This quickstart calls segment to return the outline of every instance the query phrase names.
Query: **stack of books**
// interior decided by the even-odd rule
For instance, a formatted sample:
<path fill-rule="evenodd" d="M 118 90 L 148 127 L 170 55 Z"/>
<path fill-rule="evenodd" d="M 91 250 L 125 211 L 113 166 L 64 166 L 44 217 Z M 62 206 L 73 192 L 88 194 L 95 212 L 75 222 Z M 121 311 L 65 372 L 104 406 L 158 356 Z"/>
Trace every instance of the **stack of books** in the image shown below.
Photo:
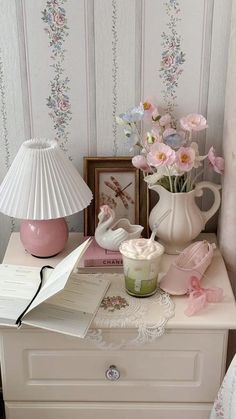
<path fill-rule="evenodd" d="M 123 268 L 122 254 L 118 251 L 113 251 L 106 249 L 104 249 L 97 244 L 95 238 L 93 238 L 92 243 L 86 251 L 83 256 L 78 267 L 78 271 L 79 270 L 85 271 L 89 273 L 100 272 L 122 272 Z"/>

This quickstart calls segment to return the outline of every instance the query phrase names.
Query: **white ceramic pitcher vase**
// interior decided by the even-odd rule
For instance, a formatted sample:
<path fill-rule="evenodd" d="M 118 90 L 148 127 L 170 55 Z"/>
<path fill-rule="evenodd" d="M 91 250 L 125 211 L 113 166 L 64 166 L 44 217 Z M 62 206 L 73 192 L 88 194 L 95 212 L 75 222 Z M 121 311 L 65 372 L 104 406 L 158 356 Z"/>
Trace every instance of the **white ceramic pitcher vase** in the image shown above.
<path fill-rule="evenodd" d="M 215 214 L 219 207 L 221 201 L 220 192 L 221 186 L 208 181 L 204 181 L 197 184 L 193 190 L 189 192 L 179 193 L 172 193 L 159 185 L 150 186 L 149 188 L 157 192 L 160 199 L 150 213 L 149 220 L 150 229 L 153 231 L 156 227 L 156 222 L 164 213 L 169 211 L 168 215 L 163 220 L 157 228 L 156 233 L 157 238 L 165 247 L 166 254 L 177 254 L 178 251 L 181 251 L 190 244 L 192 240 L 196 238 L 202 230 L 204 230 L 206 222 Z M 195 197 L 201 197 L 205 188 L 210 189 L 214 195 L 214 201 L 211 207 L 208 211 L 201 211 L 195 201 Z"/>

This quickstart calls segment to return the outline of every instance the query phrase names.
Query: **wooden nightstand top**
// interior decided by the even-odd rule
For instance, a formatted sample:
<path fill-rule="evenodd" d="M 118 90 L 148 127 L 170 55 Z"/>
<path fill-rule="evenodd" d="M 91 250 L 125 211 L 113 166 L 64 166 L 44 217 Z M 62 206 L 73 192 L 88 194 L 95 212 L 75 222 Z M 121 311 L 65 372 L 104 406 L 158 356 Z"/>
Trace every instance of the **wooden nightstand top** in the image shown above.
<path fill-rule="evenodd" d="M 213 261 L 206 272 L 207 278 L 202 279 L 202 283 L 203 287 L 213 287 L 217 286 L 223 288 L 224 292 L 224 298 L 221 303 L 209 304 L 201 311 L 197 314 L 191 317 L 187 317 L 184 313 L 189 298 L 185 296 L 179 296 L 173 297 L 175 305 L 175 316 L 168 321 L 166 328 L 191 329 L 236 329 L 236 306 L 235 301 L 223 259 L 218 249 L 214 253 Z M 65 250 L 55 257 L 46 259 L 40 259 L 33 257 L 25 251 L 20 241 L 19 233 L 13 233 L 10 238 L 3 262 L 10 264 L 32 266 L 40 267 L 44 265 L 48 265 L 55 266 L 63 258 L 82 242 L 83 238 L 82 233 L 70 233 L 68 242 Z M 163 272 L 167 271 L 168 267 L 175 257 L 170 255 L 163 255 Z M 200 237 L 213 242 L 215 236 L 211 234 L 204 234 Z"/>

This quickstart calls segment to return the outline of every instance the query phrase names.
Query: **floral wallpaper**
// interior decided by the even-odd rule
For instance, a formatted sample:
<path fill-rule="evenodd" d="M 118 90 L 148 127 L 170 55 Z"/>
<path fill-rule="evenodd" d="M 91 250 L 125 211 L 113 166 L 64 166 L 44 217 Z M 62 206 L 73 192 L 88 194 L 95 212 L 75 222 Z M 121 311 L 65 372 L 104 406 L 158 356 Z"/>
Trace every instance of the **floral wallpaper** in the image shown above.
<path fill-rule="evenodd" d="M 118 0 L 42 0 L 35 2 L 31 0 L 24 0 L 17 2 L 3 2 L 0 59 L 0 116 L 2 176 L 6 172 L 14 157 L 17 143 L 28 136 L 31 131 L 39 136 L 43 126 L 43 135 L 50 133 L 57 140 L 69 159 L 72 159 L 82 173 L 82 155 L 110 155 L 129 154 L 129 150 L 121 138 L 121 132 L 117 126 L 115 118 L 133 100 L 143 91 L 145 96 L 156 95 L 165 108 L 173 115 L 180 105 L 183 111 L 187 105 L 189 110 L 196 109 L 199 103 L 199 97 L 203 99 L 203 106 L 208 109 L 213 120 L 215 111 L 204 92 L 209 92 L 210 100 L 215 85 L 220 86 L 219 101 L 222 111 L 224 104 L 224 89 L 223 82 L 226 75 L 227 31 L 229 27 L 231 11 L 230 3 L 217 2 L 214 7 L 206 7 L 206 0 L 200 0 L 189 4 L 189 0 L 152 0 L 148 1 Z M 209 64 L 202 53 L 206 45 L 212 45 L 220 38 L 222 42 L 210 51 L 214 59 Z M 209 126 L 208 136 L 212 135 L 216 147 L 220 147 L 222 135 L 220 131 Z M 189 86 L 193 76 L 191 68 L 195 68 L 193 94 L 186 99 L 185 86 Z M 221 24 L 217 34 L 207 26 L 209 21 L 217 24 L 220 18 Z M 202 83 L 202 71 L 205 67 L 208 72 Z M 189 22 L 185 21 L 191 6 L 191 14 Z M 38 71 L 38 63 L 42 64 L 43 71 Z M 82 231 L 82 219 L 77 223 Z M 212 62 L 217 62 L 217 67 L 212 67 Z M 12 80 L 17 80 L 13 87 Z"/>
<path fill-rule="evenodd" d="M 7 104 L 5 80 L 4 70 L 4 66 L 2 58 L 2 52 L 0 48 L 0 112 L 2 120 L 1 124 L 2 130 L 1 140 L 4 148 L 5 172 L 6 170 L 6 173 L 10 166 L 10 148 L 8 131 L 7 124 L 8 121 L 7 116 Z M 10 219 L 10 226 L 11 232 L 13 232 L 15 228 L 15 221 L 11 216 Z"/>
<path fill-rule="evenodd" d="M 116 121 L 117 109 L 117 103 L 118 91 L 117 86 L 118 68 L 117 45 L 118 41 L 117 26 L 117 7 L 116 0 L 112 0 L 112 17 L 111 21 L 112 27 L 112 80 L 113 84 L 112 89 L 113 98 L 112 99 L 112 112 L 113 122 L 112 126 L 113 132 L 113 156 L 117 156 L 118 149 L 117 142 L 117 125 Z"/>
<path fill-rule="evenodd" d="M 161 56 L 161 60 L 159 72 L 161 78 L 164 86 L 162 93 L 166 108 L 171 114 L 177 106 L 177 91 L 179 79 L 183 72 L 183 65 L 185 61 L 185 53 L 183 52 L 181 44 L 182 40 L 182 36 L 178 32 L 178 24 L 181 20 L 181 12 L 179 0 L 170 0 L 163 3 L 168 17 L 166 24 L 166 29 L 161 36 L 162 41 L 161 43 L 162 49 Z"/>
<path fill-rule="evenodd" d="M 54 72 L 53 77 L 50 81 L 51 90 L 49 95 L 46 100 L 47 106 L 49 109 L 49 115 L 52 120 L 55 133 L 55 139 L 59 141 L 62 149 L 66 152 L 68 151 L 69 126 L 72 118 L 71 106 L 69 94 L 70 90 L 70 80 L 65 74 L 65 70 L 64 63 L 66 50 L 64 46 L 65 41 L 69 34 L 69 28 L 67 24 L 66 9 L 63 7 L 67 0 L 47 0 L 46 6 L 42 12 L 42 20 L 46 25 L 44 28 L 49 40 L 49 45 L 51 52 L 51 66 Z"/>
<path fill-rule="evenodd" d="M 0 49 L 0 110 L 2 121 L 2 129 L 3 133 L 2 138 L 4 146 L 5 156 L 5 167 L 7 171 L 9 168 L 10 163 L 9 162 L 10 159 L 9 142 L 7 124 L 7 120 L 6 99 L 6 92 L 4 80 L 4 70 L 2 58 L 2 53 Z"/>
<path fill-rule="evenodd" d="M 51 64 L 53 71 L 53 76 L 50 81 L 50 91 L 49 95 L 46 99 L 46 104 L 49 110 L 49 115 L 52 121 L 55 133 L 55 137 L 59 142 L 62 149 L 66 152 L 68 151 L 68 143 L 70 132 L 70 122 L 72 119 L 72 114 L 70 98 L 70 79 L 66 76 L 65 63 L 66 52 L 65 45 L 65 41 L 69 34 L 68 20 L 66 10 L 66 2 L 68 5 L 68 0 L 47 0 L 41 17 L 45 25 L 44 30 L 48 37 L 49 41 Z M 183 65 L 185 61 L 185 54 L 182 49 L 182 38 L 178 31 L 178 25 L 181 20 L 181 14 L 180 1 L 176 0 L 163 1 L 163 7 L 165 11 L 167 18 L 165 25 L 166 29 L 161 33 L 161 59 L 159 71 L 159 75 L 163 84 L 163 89 L 161 92 L 165 106 L 171 114 L 177 106 L 177 90 L 180 76 L 183 72 Z M 118 153 L 118 141 L 117 124 L 115 118 L 117 114 L 118 98 L 118 72 L 119 68 L 118 63 L 118 9 L 117 0 L 112 0 L 111 5 L 111 40 L 112 62 L 112 128 L 113 140 L 112 153 L 115 157 Z"/>

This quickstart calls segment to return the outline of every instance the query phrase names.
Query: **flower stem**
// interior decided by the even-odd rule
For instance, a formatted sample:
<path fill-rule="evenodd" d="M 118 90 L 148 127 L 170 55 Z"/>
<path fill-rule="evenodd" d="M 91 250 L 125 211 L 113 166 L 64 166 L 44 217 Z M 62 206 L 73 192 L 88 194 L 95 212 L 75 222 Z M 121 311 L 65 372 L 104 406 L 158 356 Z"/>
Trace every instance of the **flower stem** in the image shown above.
<path fill-rule="evenodd" d="M 191 191 L 193 187 L 197 178 L 204 173 L 204 170 L 201 170 L 193 179 L 190 185 L 190 189 Z"/>
<path fill-rule="evenodd" d="M 188 192 L 192 189 L 190 189 L 191 183 L 191 172 L 190 170 L 187 174 L 187 181 L 186 188 L 186 192 Z"/>
<path fill-rule="evenodd" d="M 173 193 L 173 189 L 172 182 L 169 169 L 167 166 L 166 168 L 169 180 L 170 190 L 171 193 Z"/>
<path fill-rule="evenodd" d="M 179 178 L 179 176 L 176 176 L 174 182 L 174 190 L 176 194 L 177 192 L 177 185 Z"/>
<path fill-rule="evenodd" d="M 131 126 L 135 132 L 139 139 L 139 143 L 138 145 L 142 147 L 144 147 L 143 144 L 142 140 L 141 135 L 135 123 L 133 122 L 132 121 Z"/>
<path fill-rule="evenodd" d="M 189 131 L 188 140 L 189 145 L 192 139 L 192 130 Z"/>
<path fill-rule="evenodd" d="M 184 182 L 180 192 L 184 192 L 184 188 L 186 187 L 188 180 L 188 176 L 187 176 L 185 181 Z M 186 190 L 186 192 L 187 192 L 187 191 Z"/>

